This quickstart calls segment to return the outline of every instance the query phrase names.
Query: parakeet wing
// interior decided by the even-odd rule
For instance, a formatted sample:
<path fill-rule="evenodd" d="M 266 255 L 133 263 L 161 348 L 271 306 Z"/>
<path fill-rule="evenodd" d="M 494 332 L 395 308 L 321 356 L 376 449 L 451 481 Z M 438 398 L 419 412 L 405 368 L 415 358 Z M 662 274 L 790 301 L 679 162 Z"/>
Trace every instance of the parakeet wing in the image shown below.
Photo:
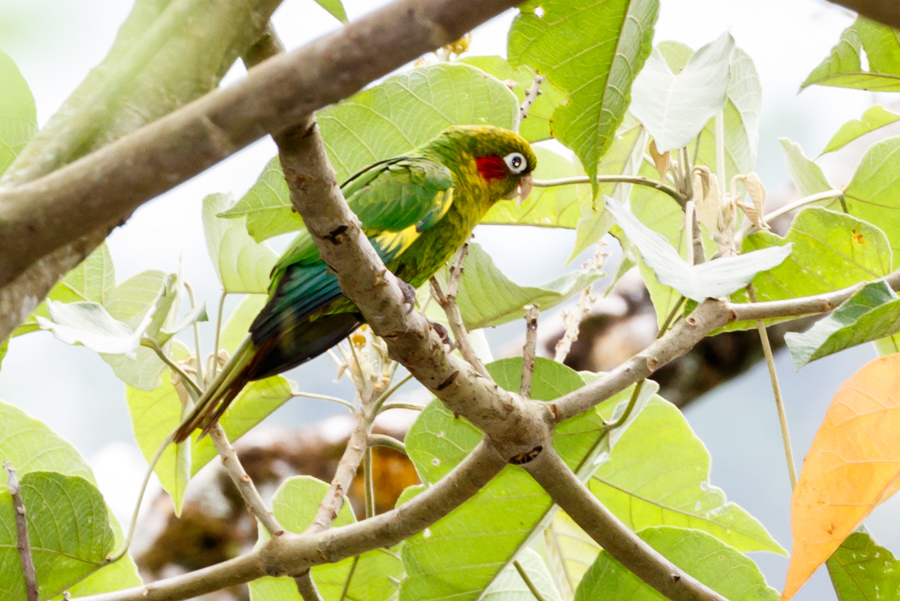
<path fill-rule="evenodd" d="M 341 188 L 351 208 L 360 219 L 365 233 L 384 262 L 388 263 L 409 247 L 421 232 L 435 224 L 446 212 L 452 202 L 453 192 L 453 175 L 444 165 L 429 159 L 417 157 L 401 157 L 374 164 L 353 176 Z M 341 295 L 337 279 L 325 266 L 311 237 L 304 229 L 298 235 L 273 268 L 269 302 L 251 326 L 254 341 L 258 343 L 278 334 L 287 324 L 296 324 L 317 311 L 327 306 Z"/>

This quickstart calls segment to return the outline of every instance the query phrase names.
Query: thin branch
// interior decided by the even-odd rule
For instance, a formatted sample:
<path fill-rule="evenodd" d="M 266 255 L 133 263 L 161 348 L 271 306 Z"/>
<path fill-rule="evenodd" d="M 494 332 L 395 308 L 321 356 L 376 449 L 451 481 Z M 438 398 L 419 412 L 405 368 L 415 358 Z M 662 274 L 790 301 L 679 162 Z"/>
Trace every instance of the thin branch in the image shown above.
<path fill-rule="evenodd" d="M 395 402 L 386 404 L 382 407 L 382 411 L 386 411 L 394 409 L 403 409 L 416 411 L 420 411 L 424 410 L 425 406 L 416 404 L 408 403 Z"/>
<path fill-rule="evenodd" d="M 373 459 L 373 454 L 371 446 L 367 446 L 366 450 L 364 451 L 363 464 L 364 488 L 365 514 L 366 519 L 371 519 L 375 514 L 374 470 Z"/>
<path fill-rule="evenodd" d="M 392 546 L 431 525 L 458 507 L 477 493 L 507 465 L 506 460 L 488 445 L 483 442 L 445 477 L 400 507 L 363 521 L 313 534 L 296 535 L 289 533 L 266 541 L 256 549 L 235 559 L 189 573 L 128 589 L 83 597 L 78 601 L 180 601 L 239 584 L 267 575 L 277 576 L 295 574 L 312 566 L 339 561 L 373 549 Z"/>
<path fill-rule="evenodd" d="M 843 190 L 830 190 L 823 192 L 804 197 L 783 206 L 765 215 L 764 222 L 770 222 L 780 217 L 797 209 L 823 200 L 834 199 L 840 199 L 844 197 Z"/>
<path fill-rule="evenodd" d="M 385 402 L 403 386 L 412 379 L 412 374 L 407 374 L 385 391 L 381 393 L 374 403 L 373 411 L 377 414 L 384 410 L 392 408 L 397 408 L 395 403 L 387 407 L 384 406 Z M 403 403 L 398 404 L 403 406 Z M 393 371 L 391 375 L 393 377 Z"/>
<path fill-rule="evenodd" d="M 292 392 L 292 397 L 302 397 L 323 400 L 340 404 L 346 406 L 352 410 L 356 410 L 354 404 L 350 402 L 340 398 L 328 395 L 302 391 Z"/>
<path fill-rule="evenodd" d="M 27 601 L 38 601 L 39 597 L 36 575 L 29 539 L 26 515 L 26 508 L 22 498 L 20 486 L 15 469 L 9 460 L 4 460 L 4 468 L 8 475 L 8 491 L 12 498 L 16 526 L 17 538 L 16 547 L 18 551 L 26 590 Z"/>
<path fill-rule="evenodd" d="M 775 365 L 773 352 L 764 322 L 759 319 L 756 323 L 766 362 L 769 372 L 779 420 L 788 469 L 788 473 L 792 489 L 796 487 L 797 479 L 795 464 L 784 403 Z M 748 295 L 752 302 L 758 302 L 752 283 L 747 286 Z"/>
<path fill-rule="evenodd" d="M 629 570 L 666 597 L 674 601 L 728 601 L 677 567 L 630 530 L 592 495 L 575 474 L 550 446 L 544 450 L 535 460 L 523 466 L 561 508 L 593 539 L 607 552 Z"/>
<path fill-rule="evenodd" d="M 305 575 L 294 578 L 298 591 L 304 601 L 323 601 L 323 599 L 311 577 L 308 572 Z"/>
<path fill-rule="evenodd" d="M 373 434 L 369 436 L 368 445 L 370 447 L 380 446 L 389 448 L 405 455 L 407 454 L 405 444 L 401 441 L 391 436 L 380 434 Z"/>
<path fill-rule="evenodd" d="M 451 295 L 449 289 L 447 294 L 444 294 L 436 278 L 431 278 L 430 282 L 432 295 L 443 309 L 447 318 L 456 346 L 464 359 L 470 363 L 475 370 L 483 376 L 488 377 L 488 371 L 472 346 L 458 306 L 454 301 L 455 293 Z M 453 267 L 451 268 L 451 286 L 452 282 Z M 461 273 L 461 269 L 454 273 Z"/>
<path fill-rule="evenodd" d="M 526 329 L 526 339 L 523 349 L 523 359 L 522 372 L 520 384 L 520 395 L 527 398 L 531 393 L 531 387 L 535 361 L 537 334 L 537 323 L 540 310 L 538 304 L 532 304 L 527 308 L 525 313 Z"/>
<path fill-rule="evenodd" d="M 351 581 L 355 573 L 360 556 L 356 555 L 353 560 L 345 582 L 340 595 L 339 601 L 344 601 L 347 595 Z"/>
<path fill-rule="evenodd" d="M 655 189 L 668 195 L 678 202 L 680 206 L 684 207 L 687 200 L 678 190 L 664 183 L 648 178 L 641 176 L 615 175 L 597 175 L 596 180 L 599 184 L 608 183 L 629 183 L 649 187 Z M 546 187 L 552 187 L 581 184 L 588 184 L 592 182 L 589 176 L 574 176 L 576 177 L 563 178 L 548 180 L 535 180 L 532 185 L 537 188 Z"/>
<path fill-rule="evenodd" d="M 209 435 L 220 457 L 225 468 L 246 504 L 249 512 L 262 524 L 271 537 L 277 537 L 283 535 L 285 531 L 280 525 L 272 512 L 268 510 L 252 480 L 243 467 L 236 452 L 230 443 L 223 428 L 217 421 L 209 431 Z"/>
<path fill-rule="evenodd" d="M 527 118 L 529 110 L 534 102 L 541 93 L 540 88 L 544 80 L 544 76 L 540 74 L 536 74 L 532 83 L 526 92 L 526 93 L 520 106 L 520 110 L 519 114 L 520 122 Z"/>
<path fill-rule="evenodd" d="M 179 376 L 198 398 L 203 394 L 202 390 L 192 377 L 183 370 L 179 365 L 166 355 L 155 339 L 148 337 L 143 337 L 141 341 L 142 346 L 150 347 L 156 354 L 173 372 Z"/>
<path fill-rule="evenodd" d="M 518 560 L 514 560 L 513 565 L 527 587 L 537 601 L 546 601 L 545 599 Z"/>

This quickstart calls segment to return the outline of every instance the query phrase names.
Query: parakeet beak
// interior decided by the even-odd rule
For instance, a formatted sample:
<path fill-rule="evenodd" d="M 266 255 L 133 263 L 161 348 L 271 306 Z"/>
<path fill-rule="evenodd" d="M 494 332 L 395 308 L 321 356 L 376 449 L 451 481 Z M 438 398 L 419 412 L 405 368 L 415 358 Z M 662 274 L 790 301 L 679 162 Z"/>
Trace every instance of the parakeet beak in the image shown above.
<path fill-rule="evenodd" d="M 533 177 L 531 173 L 521 178 L 517 187 L 508 195 L 504 198 L 509 199 L 517 198 L 516 204 L 521 205 L 524 200 L 529 196 L 533 186 Z"/>

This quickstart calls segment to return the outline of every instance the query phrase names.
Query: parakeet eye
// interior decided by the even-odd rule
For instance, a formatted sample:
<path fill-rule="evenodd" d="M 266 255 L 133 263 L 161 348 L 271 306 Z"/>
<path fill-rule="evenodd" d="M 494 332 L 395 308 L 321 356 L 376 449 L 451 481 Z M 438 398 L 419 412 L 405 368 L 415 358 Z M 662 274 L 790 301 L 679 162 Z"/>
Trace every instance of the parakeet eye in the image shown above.
<path fill-rule="evenodd" d="M 524 156 L 519 153 L 515 152 L 509 154 L 504 157 L 504 161 L 511 171 L 515 174 L 522 173 L 527 167 L 527 162 Z"/>

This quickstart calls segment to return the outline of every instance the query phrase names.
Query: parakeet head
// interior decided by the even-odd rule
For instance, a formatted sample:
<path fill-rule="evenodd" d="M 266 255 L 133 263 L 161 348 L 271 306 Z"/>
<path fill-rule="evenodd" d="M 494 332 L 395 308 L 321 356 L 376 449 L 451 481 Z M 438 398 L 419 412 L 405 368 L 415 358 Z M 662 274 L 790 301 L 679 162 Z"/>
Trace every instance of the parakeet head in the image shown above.
<path fill-rule="evenodd" d="M 496 201 L 502 198 L 511 199 L 518 196 L 519 203 L 529 195 L 532 185 L 532 173 L 536 166 L 537 159 L 528 142 L 512 131 L 497 127 L 496 126 L 454 126 L 442 131 L 437 141 L 444 141 L 459 152 L 458 160 L 462 170 L 478 178 L 479 182 L 488 188 L 490 197 Z"/>

